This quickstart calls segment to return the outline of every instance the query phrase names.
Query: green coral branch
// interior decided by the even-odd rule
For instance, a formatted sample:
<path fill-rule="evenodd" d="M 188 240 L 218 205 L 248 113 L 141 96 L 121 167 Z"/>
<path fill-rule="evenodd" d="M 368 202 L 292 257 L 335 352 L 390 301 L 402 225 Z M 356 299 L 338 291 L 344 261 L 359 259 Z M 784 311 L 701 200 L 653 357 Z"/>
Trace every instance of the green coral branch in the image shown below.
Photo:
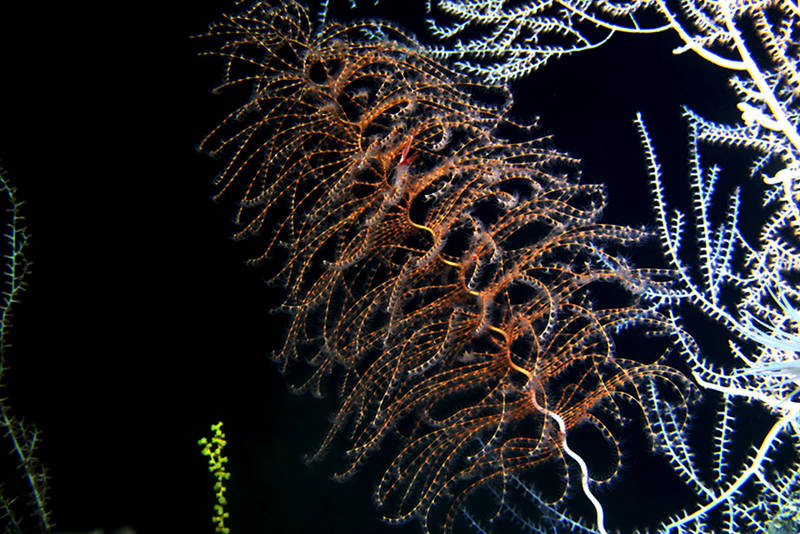
<path fill-rule="evenodd" d="M 30 530 L 23 526 L 25 514 L 19 510 L 25 509 L 38 524 L 36 530 L 48 533 L 53 528 L 46 507 L 47 476 L 44 468 L 34 454 L 40 438 L 38 429 L 12 416 L 6 398 L 0 398 L 0 424 L 10 445 L 10 452 L 18 470 L 22 471 L 22 480 L 28 499 L 27 506 L 17 503 L 17 498 L 9 497 L 0 490 L 0 520 L 4 525 L 4 532 L 15 534 Z M 0 358 L 0 386 L 6 368 L 5 355 L 10 345 L 7 340 L 14 304 L 19 303 L 19 295 L 24 290 L 30 263 L 25 254 L 29 238 L 20 210 L 22 203 L 16 197 L 16 193 L 0 168 L 0 195 L 7 204 L 5 228 L 2 237 L 7 249 L 4 255 L 5 268 L 0 274 Z"/>
<path fill-rule="evenodd" d="M 225 465 L 228 461 L 228 457 L 224 454 L 223 449 L 226 444 L 225 436 L 222 430 L 222 421 L 211 426 L 211 429 L 214 434 L 209 441 L 206 437 L 199 439 L 198 444 L 202 449 L 201 454 L 208 457 L 208 468 L 210 473 L 215 477 L 216 481 L 214 485 L 214 489 L 216 497 L 216 503 L 214 506 L 214 515 L 211 520 L 215 525 L 215 531 L 222 534 L 229 534 L 230 529 L 225 526 L 225 521 L 230 515 L 224 510 L 227 503 L 225 493 L 227 489 L 224 482 L 230 478 L 230 474 L 226 470 Z"/>
<path fill-rule="evenodd" d="M 6 339 L 10 326 L 10 322 L 13 305 L 18 302 L 19 294 L 24 290 L 26 276 L 30 267 L 30 263 L 24 254 L 28 241 L 28 233 L 23 224 L 23 220 L 20 211 L 23 202 L 17 201 L 15 189 L 10 185 L 0 168 L 0 196 L 4 196 L 8 204 L 7 213 L 9 218 L 3 236 L 8 250 L 4 256 L 6 263 L 5 268 L 0 275 L 0 283 L 2 287 L 0 294 L 0 351 L 4 352 L 9 346 Z M 0 362 L 0 375 L 4 368 L 4 364 Z"/>

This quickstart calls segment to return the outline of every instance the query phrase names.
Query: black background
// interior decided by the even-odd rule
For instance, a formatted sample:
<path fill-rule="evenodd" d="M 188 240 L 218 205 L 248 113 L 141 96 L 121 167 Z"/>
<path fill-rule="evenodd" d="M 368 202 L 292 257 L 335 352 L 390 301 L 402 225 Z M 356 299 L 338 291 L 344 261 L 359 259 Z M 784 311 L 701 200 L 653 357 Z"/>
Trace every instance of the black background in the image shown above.
<path fill-rule="evenodd" d="M 382 524 L 368 498 L 379 471 L 377 466 L 343 486 L 329 480 L 337 459 L 307 468 L 301 459 L 322 437 L 335 401 L 293 396 L 267 355 L 282 335 L 274 317 L 265 313 L 274 303 L 257 270 L 243 266 L 248 251 L 230 240 L 232 206 L 211 202 L 212 181 L 221 163 L 196 152 L 195 145 L 237 102 L 210 94 L 222 68 L 211 59 L 197 58 L 198 44 L 188 37 L 201 31 L 224 10 L 237 10 L 230 2 L 142 2 L 129 3 L 3 2 L 0 15 L 0 161 L 25 204 L 23 210 L 31 234 L 29 287 L 15 315 L 6 391 L 12 410 L 45 431 L 40 457 L 51 474 L 51 511 L 60 531 L 133 526 L 137 532 L 211 532 L 212 482 L 196 443 L 212 423 L 223 419 L 231 458 L 230 521 L 236 534 L 270 532 L 419 532 L 417 524 L 393 527 Z M 632 120 L 637 109 L 644 113 L 666 171 L 675 177 L 674 201 L 685 202 L 685 126 L 679 112 L 684 103 L 712 120 L 735 120 L 735 107 L 721 71 L 693 57 L 671 55 L 676 39 L 670 35 L 649 37 L 617 36 L 602 49 L 555 62 L 514 86 L 517 117 L 526 121 L 536 115 L 560 148 L 584 160 L 584 181 L 607 183 L 609 190 L 608 222 L 640 225 L 652 221 L 645 164 Z M 629 525 L 621 517 L 644 502 L 665 502 L 667 488 L 654 484 L 634 490 L 632 500 L 607 504 L 610 524 Z M 424 2 L 387 2 L 367 13 L 388 16 L 421 32 Z M 339 13 L 355 16 L 334 2 Z"/>

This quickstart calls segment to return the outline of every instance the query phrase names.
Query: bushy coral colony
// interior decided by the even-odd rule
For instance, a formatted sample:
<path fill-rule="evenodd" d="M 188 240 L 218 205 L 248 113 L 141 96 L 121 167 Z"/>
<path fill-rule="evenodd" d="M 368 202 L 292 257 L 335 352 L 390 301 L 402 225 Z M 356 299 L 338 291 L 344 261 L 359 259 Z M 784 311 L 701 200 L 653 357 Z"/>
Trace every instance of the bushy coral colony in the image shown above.
<path fill-rule="evenodd" d="M 339 408 L 314 460 L 343 436 L 347 449 L 341 479 L 350 476 L 379 450 L 388 460 L 374 496 L 388 522 L 418 519 L 426 532 L 445 530 L 560 532 L 606 532 L 606 515 L 594 488 L 622 477 L 622 423 L 631 420 L 695 498 L 693 502 L 641 527 L 660 532 L 780 532 L 798 528 L 800 462 L 797 457 L 800 324 L 798 308 L 800 136 L 797 129 L 800 94 L 800 8 L 790 1 L 558 1 L 434 0 L 428 3 L 430 33 L 442 43 L 424 46 L 390 23 L 377 21 L 315 25 L 305 7 L 293 2 L 256 2 L 239 14 L 227 16 L 201 37 L 225 67 L 221 90 L 246 87 L 246 99 L 202 142 L 202 149 L 228 158 L 216 184 L 219 197 L 236 200 L 237 238 L 251 238 L 263 248 L 255 261 L 285 290 L 280 310 L 289 318 L 286 337 L 274 356 L 281 368 L 308 371 L 296 388 L 322 394 L 329 377 L 338 384 Z M 668 204 L 664 175 L 644 117 L 635 117 L 649 171 L 655 217 L 651 230 L 600 223 L 606 200 L 602 185 L 580 183 L 577 161 L 553 148 L 549 139 L 509 116 L 513 96 L 503 83 L 543 68 L 551 59 L 601 46 L 619 32 L 642 34 L 673 32 L 683 44 L 675 53 L 698 54 L 710 68 L 730 69 L 741 119 L 737 124 L 714 123 L 687 109 L 692 222 Z M 747 179 L 763 183 L 762 228 L 746 232 L 739 220 L 743 202 L 738 188 L 728 198 L 714 190 L 725 170 L 704 160 L 709 145 L 745 154 L 752 162 Z M 614 342 L 622 331 L 673 340 L 667 355 L 623 355 Z M 633 266 L 621 252 L 656 234 L 664 255 L 663 269 Z M 730 342 L 726 348 L 705 346 L 685 313 L 692 309 L 716 324 Z M 755 437 L 733 423 L 741 410 L 755 407 L 768 424 L 764 435 Z M 600 469 L 586 463 L 582 450 L 608 450 Z M 714 425 L 695 425 L 690 414 L 712 407 Z M 684 234 L 690 234 L 697 253 L 686 253 Z"/>

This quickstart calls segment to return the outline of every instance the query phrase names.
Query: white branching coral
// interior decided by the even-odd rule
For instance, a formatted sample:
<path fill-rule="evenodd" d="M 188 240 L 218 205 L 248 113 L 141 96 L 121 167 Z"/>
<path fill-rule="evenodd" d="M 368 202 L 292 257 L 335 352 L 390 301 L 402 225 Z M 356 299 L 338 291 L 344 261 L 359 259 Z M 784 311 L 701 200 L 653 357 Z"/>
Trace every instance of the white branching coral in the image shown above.
<path fill-rule="evenodd" d="M 663 175 L 642 116 L 635 118 L 649 166 L 659 240 L 667 265 L 675 274 L 672 288 L 650 287 L 646 296 L 653 307 L 673 317 L 677 352 L 695 380 L 705 391 L 705 406 L 717 401 L 716 426 L 705 441 L 697 436 L 704 429 L 678 425 L 656 387 L 651 390 L 650 409 L 657 445 L 697 497 L 696 506 L 682 510 L 658 529 L 679 532 L 777 532 L 776 519 L 796 516 L 800 474 L 800 461 L 796 451 L 800 442 L 800 180 L 800 5 L 795 1 L 667 0 L 535 0 L 514 2 L 498 0 L 438 0 L 430 2 L 429 30 L 439 43 L 427 48 L 437 58 L 451 62 L 471 76 L 495 83 L 517 79 L 545 66 L 551 60 L 601 46 L 618 33 L 643 35 L 670 32 L 682 42 L 673 53 L 697 55 L 708 63 L 708 68 L 731 70 L 730 84 L 736 97 L 739 120 L 733 123 L 713 122 L 686 108 L 684 114 L 689 130 L 691 213 L 684 213 L 667 204 Z M 721 177 L 739 170 L 705 162 L 712 146 L 749 159 L 752 166 L 735 179 L 741 186 L 762 184 L 763 195 L 743 195 L 738 187 L 729 195 L 716 189 Z M 708 347 L 696 341 L 702 332 L 682 316 L 691 308 L 722 327 L 729 346 Z M 768 423 L 762 436 L 746 435 L 732 423 L 740 411 L 755 406 Z M 744 227 L 740 211 L 760 211 L 760 228 Z M 712 471 L 697 458 L 701 442 L 712 449 Z M 746 459 L 732 451 L 752 448 Z"/>

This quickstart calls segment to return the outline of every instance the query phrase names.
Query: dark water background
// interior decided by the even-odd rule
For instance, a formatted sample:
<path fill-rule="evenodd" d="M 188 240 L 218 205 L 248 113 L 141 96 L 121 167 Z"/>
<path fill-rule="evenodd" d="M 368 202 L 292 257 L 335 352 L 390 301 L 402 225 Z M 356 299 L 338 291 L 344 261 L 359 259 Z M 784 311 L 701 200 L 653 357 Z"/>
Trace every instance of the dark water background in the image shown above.
<path fill-rule="evenodd" d="M 139 532 L 211 532 L 211 480 L 195 443 L 216 420 L 224 420 L 230 458 L 230 524 L 236 534 L 311 532 L 419 532 L 417 524 L 392 527 L 382 524 L 369 496 L 380 470 L 376 463 L 343 486 L 329 479 L 337 464 L 334 453 L 322 464 L 307 467 L 301 459 L 323 436 L 334 401 L 289 395 L 286 382 L 266 356 L 282 335 L 274 317 L 265 314 L 276 296 L 262 283 L 259 271 L 243 266 L 249 250 L 229 240 L 231 206 L 208 200 L 220 164 L 195 151 L 195 145 L 237 102 L 209 94 L 221 71 L 217 62 L 197 57 L 198 45 L 188 37 L 201 31 L 223 11 L 237 9 L 228 2 L 146 2 L 89 4 L 4 2 L 0 8 L 0 159 L 24 204 L 24 213 L 32 236 L 29 287 L 15 317 L 6 394 L 15 412 L 45 431 L 40 457 L 50 470 L 52 515 L 62 531 L 131 525 Z M 734 102 L 726 84 L 726 74 L 694 57 L 671 55 L 676 39 L 669 36 L 618 37 L 599 50 L 555 62 L 513 86 L 518 119 L 539 115 L 544 130 L 554 135 L 557 147 L 583 159 L 584 181 L 607 183 L 610 201 L 606 222 L 643 225 L 652 222 L 645 164 L 632 120 L 637 109 L 643 113 L 672 184 L 670 196 L 678 204 L 687 202 L 685 126 L 679 112 L 683 103 L 711 119 L 733 121 Z M 646 484 L 602 495 L 612 525 L 628 528 L 669 509 L 674 487 L 658 482 L 662 467 L 645 463 Z M 405 1 L 353 13 L 334 2 L 334 17 L 384 16 L 423 34 L 424 1 Z"/>

